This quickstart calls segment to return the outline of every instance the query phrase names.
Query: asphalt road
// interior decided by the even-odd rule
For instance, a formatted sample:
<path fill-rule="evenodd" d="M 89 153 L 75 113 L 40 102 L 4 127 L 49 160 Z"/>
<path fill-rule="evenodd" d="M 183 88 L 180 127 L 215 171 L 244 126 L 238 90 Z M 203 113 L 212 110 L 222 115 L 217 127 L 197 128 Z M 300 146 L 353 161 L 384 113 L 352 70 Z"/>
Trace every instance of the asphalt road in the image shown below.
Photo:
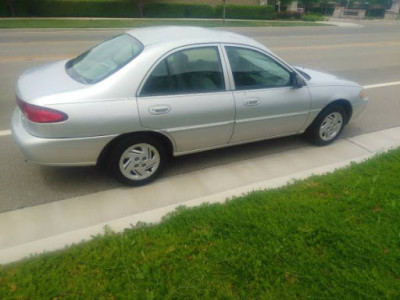
<path fill-rule="evenodd" d="M 324 70 L 358 82 L 365 85 L 389 82 L 400 81 L 400 23 L 374 21 L 362 23 L 365 27 L 304 27 L 282 28 L 228 28 L 254 38 L 267 46 L 284 59 L 293 64 Z M 10 135 L 0 136 L 0 212 L 26 207 L 92 193 L 122 186 L 96 167 L 72 168 L 58 168 L 44 167 L 25 163 L 19 154 Z M 101 40 L 124 31 L 120 29 L 73 29 L 67 30 L 26 29 L 22 30 L 0 30 L 0 132 L 9 129 L 10 116 L 15 105 L 14 86 L 16 80 L 23 70 L 47 61 L 75 56 Z M 171 176 L 237 161 L 309 146 L 301 137 L 289 137 L 175 158 L 160 180 L 167 180 Z M 393 127 L 400 126 L 400 85 L 367 90 L 371 101 L 362 116 L 348 125 L 343 132 L 343 137 L 347 137 Z"/>

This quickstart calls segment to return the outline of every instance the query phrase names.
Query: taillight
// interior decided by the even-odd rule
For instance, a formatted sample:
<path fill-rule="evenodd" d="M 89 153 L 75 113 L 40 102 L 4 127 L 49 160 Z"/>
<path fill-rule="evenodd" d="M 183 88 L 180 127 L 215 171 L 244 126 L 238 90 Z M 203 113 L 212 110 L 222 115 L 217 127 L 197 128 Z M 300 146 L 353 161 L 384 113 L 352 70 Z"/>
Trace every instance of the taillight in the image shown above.
<path fill-rule="evenodd" d="M 23 113 L 27 119 L 33 122 L 40 123 L 51 123 L 60 122 L 64 121 L 68 119 L 68 115 L 60 111 L 44 107 L 33 105 L 25 102 L 18 98 L 17 99 L 17 103 Z"/>

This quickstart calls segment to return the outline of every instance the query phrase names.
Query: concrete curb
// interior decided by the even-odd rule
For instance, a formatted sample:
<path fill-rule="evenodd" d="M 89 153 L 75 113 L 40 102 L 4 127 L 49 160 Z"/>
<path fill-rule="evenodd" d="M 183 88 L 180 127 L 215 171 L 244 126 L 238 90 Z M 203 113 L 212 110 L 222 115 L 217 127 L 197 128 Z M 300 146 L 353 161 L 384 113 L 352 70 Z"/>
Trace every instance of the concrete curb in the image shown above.
<path fill-rule="evenodd" d="M 206 203 L 221 203 L 230 198 L 248 193 L 255 190 L 276 188 L 297 179 L 304 179 L 312 175 L 324 174 L 346 166 L 353 162 L 361 162 L 377 153 L 400 146 L 400 127 L 389 129 L 340 140 L 328 147 L 309 147 L 234 163 L 171 177 L 141 188 L 131 189 L 117 189 L 55 202 L 0 214 L 0 263 L 4 264 L 16 261 L 32 254 L 61 249 L 68 245 L 90 239 L 94 236 L 103 233 L 106 225 L 116 232 L 120 232 L 140 222 L 157 223 L 166 215 L 182 205 L 191 207 Z M 147 206 L 152 197 L 156 199 L 151 208 Z M 241 178 L 236 171 L 244 169 L 245 174 Z M 245 179 L 252 174 L 256 174 L 246 183 Z M 266 173 L 264 168 L 271 168 L 271 172 Z M 222 178 L 227 179 L 225 184 Z M 186 186 L 188 190 L 181 189 Z"/>

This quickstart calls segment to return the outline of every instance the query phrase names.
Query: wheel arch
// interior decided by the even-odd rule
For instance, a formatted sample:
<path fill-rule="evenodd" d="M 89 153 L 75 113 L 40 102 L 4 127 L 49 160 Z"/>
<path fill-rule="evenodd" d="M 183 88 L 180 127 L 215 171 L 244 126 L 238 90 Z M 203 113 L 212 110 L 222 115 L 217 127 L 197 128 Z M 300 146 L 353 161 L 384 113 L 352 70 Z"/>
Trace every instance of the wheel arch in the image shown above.
<path fill-rule="evenodd" d="M 351 117 L 353 113 L 353 109 L 351 104 L 349 100 L 345 99 L 338 99 L 331 102 L 323 108 L 319 114 L 333 106 L 337 105 L 341 106 L 344 110 L 346 114 L 345 124 L 347 124 L 351 118 Z"/>
<path fill-rule="evenodd" d="M 343 99 L 338 99 L 330 102 L 321 109 L 311 122 L 306 128 L 304 132 L 307 132 L 314 124 L 320 115 L 322 114 L 333 106 L 337 105 L 341 106 L 344 110 L 346 114 L 345 119 L 345 124 L 347 124 L 351 118 L 351 117 L 353 113 L 353 109 L 349 100 Z"/>
<path fill-rule="evenodd" d="M 352 113 L 352 108 L 349 100 L 339 99 L 331 102 L 327 105 L 320 111 L 312 122 L 307 128 L 304 133 L 305 137 L 311 141 L 314 144 L 318 146 L 324 146 L 329 144 L 336 140 L 342 130 L 351 117 Z M 329 114 L 335 110 L 339 110 L 343 118 L 343 121 L 340 128 L 333 137 L 326 139 L 321 138 L 320 133 L 320 127 L 323 121 Z"/>
<path fill-rule="evenodd" d="M 122 134 L 116 137 L 109 142 L 103 149 L 98 157 L 97 161 L 97 165 L 101 166 L 104 164 L 105 160 L 109 155 L 114 146 L 124 139 L 131 137 L 135 137 L 144 136 L 156 138 L 162 142 L 169 157 L 173 155 L 174 151 L 174 143 L 170 138 L 163 134 L 159 132 L 149 131 L 137 131 L 139 132 L 134 132 Z"/>

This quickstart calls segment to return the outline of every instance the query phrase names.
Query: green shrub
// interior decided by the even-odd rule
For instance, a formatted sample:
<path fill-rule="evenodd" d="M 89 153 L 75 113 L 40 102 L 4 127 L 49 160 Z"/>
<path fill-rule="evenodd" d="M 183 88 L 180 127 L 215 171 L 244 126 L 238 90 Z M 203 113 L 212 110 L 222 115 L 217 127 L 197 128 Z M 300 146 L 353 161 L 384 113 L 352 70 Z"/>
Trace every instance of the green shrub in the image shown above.
<path fill-rule="evenodd" d="M 199 4 L 187 4 L 185 8 L 185 17 L 190 18 L 214 18 L 215 12 L 214 8 L 213 7 L 209 5 Z"/>
<path fill-rule="evenodd" d="M 233 19 L 273 19 L 274 13 L 274 7 L 270 5 L 264 6 L 237 5 L 226 5 L 226 18 Z M 223 6 L 222 5 L 215 7 L 215 18 L 222 18 L 223 12 Z"/>
<path fill-rule="evenodd" d="M 325 18 L 321 15 L 323 14 L 311 13 L 307 13 L 303 15 L 302 18 L 303 21 L 313 22 L 318 21 L 323 21 Z"/>
<path fill-rule="evenodd" d="M 145 17 L 154 18 L 184 18 L 185 16 L 185 10 L 187 5 L 185 4 L 171 3 L 151 3 L 144 6 L 144 15 Z"/>
<path fill-rule="evenodd" d="M 293 20 L 297 20 L 301 18 L 301 14 L 297 12 L 283 11 L 275 13 L 275 19 Z"/>

